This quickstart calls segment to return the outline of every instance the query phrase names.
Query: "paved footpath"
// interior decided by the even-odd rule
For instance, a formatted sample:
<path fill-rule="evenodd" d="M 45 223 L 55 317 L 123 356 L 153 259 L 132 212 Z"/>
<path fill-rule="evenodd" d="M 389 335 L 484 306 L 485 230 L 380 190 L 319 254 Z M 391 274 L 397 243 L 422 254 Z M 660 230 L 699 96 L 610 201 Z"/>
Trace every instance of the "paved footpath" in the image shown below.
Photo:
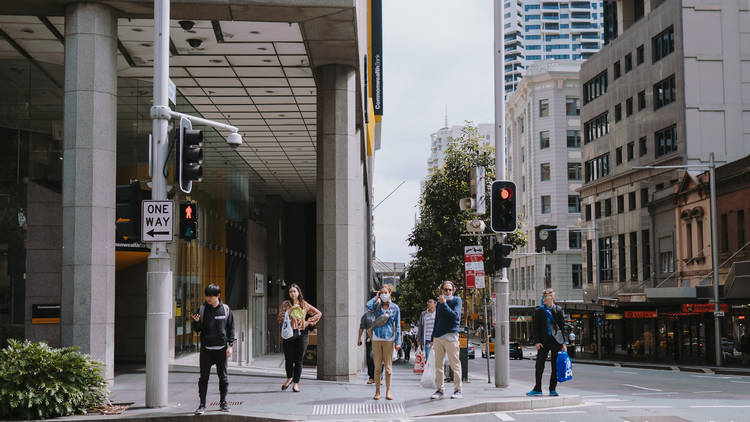
<path fill-rule="evenodd" d="M 230 366 L 230 383 L 228 400 L 232 409 L 230 415 L 218 411 L 218 381 L 214 372 L 209 380 L 208 411 L 203 417 L 210 419 L 221 417 L 221 421 L 238 420 L 340 420 L 408 418 L 431 415 L 443 415 L 545 408 L 581 404 L 579 396 L 566 395 L 529 398 L 525 396 L 529 384 L 514 382 L 505 389 L 497 389 L 478 373 L 470 374 L 469 383 L 463 384 L 464 399 L 429 400 L 433 390 L 420 387 L 418 376 L 413 373 L 413 364 L 395 364 L 392 382 L 393 401 L 373 400 L 374 386 L 366 384 L 366 372 L 360 373 L 352 383 L 315 380 L 315 368 L 305 367 L 300 385 L 301 393 L 294 393 L 289 389 L 283 392 L 279 389 L 285 380 L 282 355 L 270 355 L 257 360 L 251 367 Z M 102 419 L 127 418 L 169 421 L 192 415 L 198 404 L 197 389 L 198 370 L 196 356 L 179 359 L 170 366 L 169 383 L 169 406 L 159 409 L 145 409 L 145 374 L 143 368 L 135 368 L 117 374 L 112 388 L 114 403 L 134 403 L 130 408 L 118 416 L 92 416 L 65 418 L 90 421 Z M 447 398 L 452 391 L 453 383 L 446 383 Z"/>

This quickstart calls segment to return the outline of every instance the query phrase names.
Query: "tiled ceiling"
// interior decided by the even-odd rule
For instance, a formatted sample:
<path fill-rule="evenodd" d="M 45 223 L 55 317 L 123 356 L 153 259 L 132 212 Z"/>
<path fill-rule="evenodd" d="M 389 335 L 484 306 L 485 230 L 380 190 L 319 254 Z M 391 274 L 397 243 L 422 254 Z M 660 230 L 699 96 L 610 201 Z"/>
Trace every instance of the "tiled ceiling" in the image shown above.
<path fill-rule="evenodd" d="M 175 21 L 171 22 L 170 77 L 190 106 L 203 117 L 237 126 L 245 142 L 235 151 L 227 147 L 224 141 L 227 132 L 204 130 L 207 145 L 204 172 L 206 183 L 219 182 L 229 173 L 246 172 L 257 189 L 269 194 L 277 194 L 289 201 L 314 201 L 316 168 L 316 88 L 307 52 L 297 23 L 218 21 Z M 0 27 L 16 45 L 0 37 L 0 58 L 19 58 L 19 47 L 40 63 L 63 64 L 64 58 L 64 19 L 60 17 L 45 18 L 16 16 L 0 16 Z M 148 81 L 152 78 L 153 48 L 153 21 L 146 19 L 118 19 L 118 76 Z M 126 112 L 128 100 L 119 99 L 120 112 Z"/>

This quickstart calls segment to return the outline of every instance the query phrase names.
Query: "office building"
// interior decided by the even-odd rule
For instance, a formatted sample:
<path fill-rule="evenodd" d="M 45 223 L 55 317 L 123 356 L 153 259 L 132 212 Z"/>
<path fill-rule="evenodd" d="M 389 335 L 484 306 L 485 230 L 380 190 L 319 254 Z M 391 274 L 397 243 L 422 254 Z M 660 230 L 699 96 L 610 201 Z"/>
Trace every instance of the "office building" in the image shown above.
<path fill-rule="evenodd" d="M 428 175 L 440 168 L 444 163 L 445 153 L 452 140 L 460 138 L 466 126 L 456 125 L 448 126 L 447 116 L 444 127 L 435 132 L 430 135 L 430 155 L 427 162 L 427 171 Z M 489 123 L 481 123 L 476 125 L 481 142 L 494 147 L 494 125 Z"/>

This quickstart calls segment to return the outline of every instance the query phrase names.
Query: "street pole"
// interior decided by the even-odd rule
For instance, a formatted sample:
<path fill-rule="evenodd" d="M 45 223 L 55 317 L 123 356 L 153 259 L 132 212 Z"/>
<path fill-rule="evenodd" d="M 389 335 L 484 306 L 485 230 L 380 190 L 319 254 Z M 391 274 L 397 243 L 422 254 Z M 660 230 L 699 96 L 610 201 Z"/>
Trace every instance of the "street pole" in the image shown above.
<path fill-rule="evenodd" d="M 546 247 L 542 247 L 542 274 L 543 284 L 542 282 L 543 287 L 543 291 L 547 288 L 546 283 Z M 538 293 L 537 296 L 538 298 Z"/>
<path fill-rule="evenodd" d="M 596 275 L 597 291 L 597 297 L 596 299 L 598 305 L 600 300 L 601 294 L 601 274 L 600 272 L 601 260 L 599 248 L 599 235 L 598 222 L 595 218 L 594 223 L 595 240 L 594 251 L 596 254 L 596 258 L 597 266 L 595 274 Z M 598 359 L 602 360 L 601 340 L 601 336 L 603 328 L 603 319 L 601 325 L 597 325 L 597 355 Z M 595 318 L 595 325 L 597 320 Z"/>
<path fill-rule="evenodd" d="M 151 408 L 168 406 L 168 358 L 169 320 L 171 316 L 172 296 L 172 273 L 170 267 L 170 259 L 165 242 L 151 243 L 151 252 L 148 258 L 147 283 L 146 350 L 146 406 Z M 153 78 L 153 106 L 168 107 L 169 49 L 170 0 L 154 0 L 154 55 Z M 153 123 L 152 138 L 152 200 L 167 200 L 166 181 L 162 169 L 168 154 L 168 117 L 152 112 Z"/>
<path fill-rule="evenodd" d="M 504 99 L 504 81 L 503 74 L 504 70 L 503 37 L 503 0 L 494 0 L 494 89 L 495 111 L 495 158 L 496 180 L 506 180 L 505 170 L 504 115 L 505 110 Z M 509 363 L 508 332 L 509 324 L 507 268 L 502 268 L 502 278 L 494 277 L 494 283 L 496 298 L 496 310 L 495 321 L 496 325 L 495 348 L 495 387 L 507 387 L 509 383 Z"/>
<path fill-rule="evenodd" d="M 487 371 L 488 383 L 491 383 L 490 365 L 489 342 L 488 340 L 489 336 L 488 315 L 487 308 L 487 290 L 486 287 L 483 291 L 484 313 L 484 331 L 483 335 L 484 337 L 483 341 L 486 346 L 486 359 Z"/>
<path fill-rule="evenodd" d="M 715 171 L 714 152 L 709 153 L 710 200 L 711 216 L 711 238 L 713 277 L 714 315 L 715 347 L 715 357 L 716 366 L 721 366 L 722 357 L 721 346 L 720 317 L 717 315 L 720 309 L 719 298 L 719 273 L 718 241 L 716 191 Z"/>

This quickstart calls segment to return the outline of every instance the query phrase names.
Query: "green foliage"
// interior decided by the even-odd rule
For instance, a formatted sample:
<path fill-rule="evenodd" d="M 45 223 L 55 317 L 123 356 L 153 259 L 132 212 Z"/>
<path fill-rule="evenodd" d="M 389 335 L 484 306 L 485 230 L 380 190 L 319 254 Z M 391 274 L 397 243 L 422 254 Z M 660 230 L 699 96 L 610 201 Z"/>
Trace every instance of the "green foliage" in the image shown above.
<path fill-rule="evenodd" d="M 477 243 L 476 237 L 460 237 L 465 233 L 466 222 L 474 218 L 484 219 L 487 233 L 490 233 L 489 212 L 483 216 L 475 217 L 468 211 L 460 211 L 459 199 L 470 196 L 470 170 L 476 167 L 485 167 L 486 173 L 485 179 L 487 196 L 486 210 L 490 209 L 490 186 L 495 177 L 495 167 L 494 148 L 481 141 L 479 132 L 473 122 L 466 122 L 460 137 L 452 140 L 447 149 L 443 166 L 429 176 L 425 183 L 420 202 L 420 219 L 408 238 L 409 245 L 417 247 L 416 257 L 408 264 L 406 279 L 400 284 L 401 296 L 399 303 L 404 320 L 417 322 L 420 314 L 426 307 L 426 300 L 438 294 L 438 287 L 442 280 L 455 280 L 459 289 L 463 286 L 464 247 Z M 526 235 L 522 232 L 519 219 L 519 230 L 508 235 L 506 242 L 519 247 L 527 243 Z M 489 237 L 484 237 L 479 241 L 487 252 L 490 248 Z M 488 269 L 494 264 L 489 253 L 485 253 L 485 264 Z"/>
<path fill-rule="evenodd" d="M 0 350 L 0 419 L 44 419 L 77 414 L 85 414 L 87 409 L 99 408 L 109 403 L 106 382 L 101 375 L 102 365 L 88 356 L 78 352 L 76 347 L 56 349 L 42 342 L 9 340 L 7 348 Z"/>

